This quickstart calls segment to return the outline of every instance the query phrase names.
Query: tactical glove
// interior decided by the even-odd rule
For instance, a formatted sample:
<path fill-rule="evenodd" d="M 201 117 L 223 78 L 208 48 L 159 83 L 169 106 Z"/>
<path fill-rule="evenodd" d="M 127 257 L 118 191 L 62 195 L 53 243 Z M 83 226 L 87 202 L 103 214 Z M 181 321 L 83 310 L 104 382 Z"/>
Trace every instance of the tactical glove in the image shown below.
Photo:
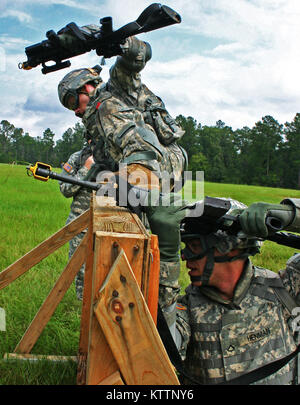
<path fill-rule="evenodd" d="M 243 232 L 248 235 L 266 238 L 270 234 L 288 227 L 288 226 L 293 220 L 295 213 L 293 206 L 280 204 L 271 204 L 262 202 L 258 202 L 251 205 L 240 214 L 239 219 Z"/>
<path fill-rule="evenodd" d="M 166 262 L 179 262 L 180 260 L 179 254 L 180 242 L 180 223 L 186 214 L 186 209 L 189 204 L 187 201 L 181 199 L 181 197 L 173 193 L 162 195 L 156 190 L 152 190 L 148 195 L 148 198 L 143 209 L 146 214 L 152 233 L 157 235 L 158 237 L 161 261 Z"/>
<path fill-rule="evenodd" d="M 134 74 L 136 74 L 143 70 L 146 64 L 152 57 L 152 52 L 150 44 L 146 42 L 140 40 L 134 36 L 132 36 L 127 38 L 124 44 L 119 46 L 122 50 L 122 55 L 117 57 L 117 65 L 121 65 L 123 69 Z"/>

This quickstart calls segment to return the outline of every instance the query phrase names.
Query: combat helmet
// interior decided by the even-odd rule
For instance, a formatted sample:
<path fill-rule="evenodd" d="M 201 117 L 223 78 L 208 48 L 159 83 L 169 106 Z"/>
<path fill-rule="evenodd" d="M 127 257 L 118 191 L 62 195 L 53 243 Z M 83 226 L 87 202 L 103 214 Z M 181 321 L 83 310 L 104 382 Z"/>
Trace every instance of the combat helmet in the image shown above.
<path fill-rule="evenodd" d="M 99 75 L 102 69 L 98 64 L 92 68 L 83 68 L 74 70 L 63 77 L 58 86 L 58 93 L 59 99 L 63 106 L 70 109 L 67 101 L 70 96 L 78 97 L 78 90 L 86 84 L 91 82 L 96 86 L 103 82 L 103 81 Z"/>
<path fill-rule="evenodd" d="M 214 198 L 214 200 L 219 200 L 227 206 L 226 213 L 219 216 L 217 212 L 215 216 L 206 213 L 205 208 L 199 211 L 199 205 L 205 206 L 204 201 L 199 202 L 194 205 L 194 209 L 198 211 L 200 215 L 188 215 L 182 220 L 180 228 L 181 238 L 182 242 L 187 242 L 192 239 L 199 239 L 201 242 L 202 252 L 198 254 L 193 253 L 187 244 L 182 253 L 184 260 L 198 260 L 206 256 L 208 257 L 206 263 L 202 276 L 191 276 L 191 281 L 202 281 L 202 285 L 208 285 L 209 280 L 216 262 L 229 262 L 251 256 L 259 253 L 262 242 L 255 237 L 247 235 L 241 231 L 236 221 L 237 217 L 247 206 L 239 201 L 228 198 Z M 234 250 L 239 250 L 238 254 L 234 256 L 228 256 L 228 253 Z M 223 255 L 219 256 L 215 256 L 215 248 Z"/>

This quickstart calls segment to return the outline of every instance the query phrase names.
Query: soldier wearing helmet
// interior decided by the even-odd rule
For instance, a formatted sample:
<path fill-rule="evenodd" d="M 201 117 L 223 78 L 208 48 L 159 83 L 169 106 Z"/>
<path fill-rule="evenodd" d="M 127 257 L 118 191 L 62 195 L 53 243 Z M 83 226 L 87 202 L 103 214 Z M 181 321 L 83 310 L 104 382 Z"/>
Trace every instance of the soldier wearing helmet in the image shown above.
<path fill-rule="evenodd" d="M 162 265 L 170 271 L 165 273 L 173 283 L 174 289 L 167 288 L 160 292 L 160 302 L 167 322 L 182 358 L 185 372 L 183 383 L 214 384 L 224 383 L 257 370 L 286 356 L 289 361 L 276 369 L 272 368 L 265 374 L 251 374 L 251 384 L 298 384 L 296 359 L 287 357 L 294 353 L 298 344 L 297 330 L 293 325 L 293 309 L 300 306 L 300 253 L 289 260 L 287 267 L 278 273 L 252 265 L 250 257 L 260 253 L 260 240 L 267 235 L 266 217 L 270 216 L 280 221 L 284 229 L 295 232 L 300 230 L 300 199 L 287 199 L 280 204 L 255 203 L 249 207 L 230 199 L 231 205 L 225 223 L 228 227 L 220 227 L 220 220 L 210 221 L 206 227 L 201 216 L 186 214 L 193 212 L 196 206 L 187 208 L 187 204 L 167 207 L 147 208 L 151 229 L 158 234 Z M 179 296 L 178 272 L 174 273 L 174 263 L 178 258 L 175 246 L 179 247 L 179 235 L 177 245 L 173 242 L 168 244 L 169 239 L 180 233 L 185 246 L 182 252 L 182 259 L 186 264 L 191 281 L 183 296 Z M 238 215 L 241 231 L 229 226 Z"/>
<path fill-rule="evenodd" d="M 96 162 L 103 160 L 103 151 L 115 165 L 112 171 L 121 163 L 127 164 L 129 174 L 133 171 L 140 171 L 145 174 L 147 178 L 153 179 L 157 186 L 163 181 L 164 173 L 168 173 L 171 178 L 172 186 L 182 178 L 183 171 L 187 166 L 187 156 L 184 150 L 177 145 L 177 140 L 181 138 L 184 133 L 169 114 L 160 98 L 153 94 L 141 81 L 140 72 L 151 58 L 151 48 L 149 44 L 134 37 L 129 37 L 124 44 L 120 46 L 120 55 L 110 70 L 110 78 L 108 83 L 88 88 L 84 82 L 84 95 L 79 84 L 86 80 L 89 85 L 93 86 L 90 76 L 83 80 L 84 75 L 87 71 L 81 70 L 78 79 L 75 70 L 74 85 L 71 79 L 73 72 L 63 78 L 58 87 L 59 96 L 60 100 L 65 107 L 75 111 L 75 114 L 81 117 L 87 131 L 92 139 L 93 155 Z M 89 101 L 85 104 L 85 97 L 89 97 Z"/>
<path fill-rule="evenodd" d="M 76 112 L 79 106 L 79 102 L 80 94 L 83 94 L 89 97 L 94 94 L 98 86 L 104 83 L 100 75 L 102 68 L 97 65 L 92 68 L 77 69 L 67 74 L 59 84 L 58 87 L 58 91 L 59 99 L 62 105 L 68 109 Z"/>
<path fill-rule="evenodd" d="M 67 108 L 74 111 L 77 117 L 82 117 L 90 98 L 95 92 L 97 88 L 103 84 L 103 80 L 100 76 L 101 66 L 95 66 L 92 68 L 76 69 L 65 76 L 64 80 L 59 83 L 58 87 L 58 91 L 60 102 Z M 84 135 L 87 141 L 87 145 L 83 149 L 72 154 L 63 166 L 63 174 L 73 177 L 80 180 L 85 179 L 94 162 L 92 151 L 90 144 L 91 140 L 91 136 L 86 130 Z M 69 223 L 90 207 L 91 191 L 76 185 L 60 182 L 60 192 L 67 198 L 72 198 L 69 215 L 66 223 Z M 80 269 L 75 278 L 75 285 L 76 295 L 79 300 L 82 300 L 83 292 L 85 264 Z M 69 260 L 82 240 L 87 230 L 84 230 L 70 241 L 69 246 Z"/>

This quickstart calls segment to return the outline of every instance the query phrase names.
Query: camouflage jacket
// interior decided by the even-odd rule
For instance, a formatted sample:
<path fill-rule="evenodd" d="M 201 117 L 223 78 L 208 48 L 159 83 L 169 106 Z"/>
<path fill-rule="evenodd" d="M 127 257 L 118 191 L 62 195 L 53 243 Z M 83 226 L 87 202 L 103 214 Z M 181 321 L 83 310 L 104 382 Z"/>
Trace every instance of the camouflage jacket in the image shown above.
<path fill-rule="evenodd" d="M 285 270 L 280 272 L 280 276 L 268 270 L 253 266 L 248 260 L 243 274 L 236 287 L 232 301 L 224 301 L 219 295 L 217 291 L 209 287 L 197 287 L 190 285 L 186 290 L 186 294 L 178 299 L 176 327 L 182 337 L 180 350 L 187 372 L 201 384 L 216 384 L 233 379 L 259 367 L 284 357 L 293 352 L 296 348 L 297 335 L 292 332 L 290 315 L 279 299 L 275 288 L 286 288 L 300 306 L 300 253 L 289 261 Z M 297 359 L 292 359 L 289 363 L 272 375 L 254 384 L 297 384 L 296 373 Z"/>
<path fill-rule="evenodd" d="M 62 182 L 59 182 L 60 192 L 67 198 L 73 198 L 70 209 L 70 213 L 67 222 L 68 223 L 88 209 L 90 205 L 91 191 L 80 186 Z M 85 148 L 81 150 L 74 153 L 70 156 L 68 160 L 63 166 L 62 174 L 71 176 L 82 181 L 89 171 L 84 165 L 85 162 L 90 152 Z"/>
<path fill-rule="evenodd" d="M 92 137 L 94 146 L 94 159 L 98 162 L 97 150 L 104 149 L 115 163 L 139 163 L 156 172 L 161 179 L 164 172 L 174 175 L 175 180 L 180 178 L 187 165 L 187 157 L 185 151 L 175 142 L 182 137 L 184 133 L 167 111 L 161 99 L 152 93 L 140 80 L 140 74 L 133 74 L 126 71 L 116 62 L 111 68 L 109 81 L 99 89 L 91 100 L 83 117 L 83 122 Z"/>

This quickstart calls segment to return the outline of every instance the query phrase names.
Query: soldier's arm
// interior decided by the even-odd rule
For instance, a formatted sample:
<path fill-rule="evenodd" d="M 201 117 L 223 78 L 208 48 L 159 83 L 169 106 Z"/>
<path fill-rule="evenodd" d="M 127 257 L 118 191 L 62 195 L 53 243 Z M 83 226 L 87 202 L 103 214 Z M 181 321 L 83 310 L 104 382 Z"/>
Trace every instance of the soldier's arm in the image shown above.
<path fill-rule="evenodd" d="M 134 36 L 127 39 L 124 45 L 120 45 L 123 51 L 123 55 L 118 56 L 117 60 L 111 71 L 111 79 L 114 81 L 115 85 L 123 87 L 124 84 L 134 89 L 136 83 L 137 77 L 143 87 L 144 96 L 147 101 L 145 104 L 145 111 L 143 111 L 143 116 L 146 124 L 149 124 L 155 132 L 159 140 L 163 145 L 167 145 L 181 138 L 185 132 L 179 127 L 166 109 L 163 101 L 149 90 L 145 85 L 142 85 L 140 75 L 136 76 L 143 68 L 151 57 L 151 53 L 152 53 L 150 44 L 140 40 Z M 139 62 L 144 57 L 144 63 Z"/>
<path fill-rule="evenodd" d="M 268 237 L 270 230 L 267 224 L 267 219 L 270 217 L 280 222 L 281 230 L 296 232 L 300 232 L 300 199 L 286 198 L 280 204 L 276 204 L 263 202 L 252 203 L 248 208 L 243 210 L 239 217 L 239 221 L 242 228 L 243 232 L 249 235 L 265 238 Z"/>
<path fill-rule="evenodd" d="M 300 307 L 300 253 L 296 253 L 287 261 L 286 268 L 278 272 L 281 277 L 285 286 L 290 293 L 296 300 Z M 300 199 L 289 198 L 283 200 L 280 204 L 288 205 L 292 206 L 294 210 L 294 215 L 293 219 L 289 225 L 284 229 L 291 232 L 300 232 Z"/>
<path fill-rule="evenodd" d="M 153 128 L 145 123 L 142 112 L 137 109 L 128 106 L 122 101 L 113 97 L 103 102 L 97 111 L 100 130 L 100 134 L 106 138 L 109 151 L 112 156 L 115 160 L 128 165 L 135 163 L 140 164 L 152 171 L 159 172 L 159 162 L 162 158 L 165 152 L 163 147 L 159 142 Z"/>
<path fill-rule="evenodd" d="M 285 269 L 279 271 L 279 274 L 282 280 L 285 287 L 289 292 L 292 297 L 296 300 L 296 303 L 300 305 L 300 253 L 296 253 L 287 261 Z"/>
<path fill-rule="evenodd" d="M 281 204 L 291 206 L 293 207 L 294 215 L 294 216 L 290 224 L 284 229 L 287 231 L 300 233 L 300 199 L 294 198 L 287 198 L 282 201 Z"/>
<path fill-rule="evenodd" d="M 63 165 L 62 174 L 73 177 L 82 181 L 88 173 L 89 169 L 83 165 L 83 166 L 78 169 L 80 164 L 80 160 L 81 150 L 71 155 L 67 162 Z M 59 182 L 60 192 L 67 198 L 75 197 L 73 196 L 80 190 L 81 186 L 65 183 L 63 182 Z"/>

